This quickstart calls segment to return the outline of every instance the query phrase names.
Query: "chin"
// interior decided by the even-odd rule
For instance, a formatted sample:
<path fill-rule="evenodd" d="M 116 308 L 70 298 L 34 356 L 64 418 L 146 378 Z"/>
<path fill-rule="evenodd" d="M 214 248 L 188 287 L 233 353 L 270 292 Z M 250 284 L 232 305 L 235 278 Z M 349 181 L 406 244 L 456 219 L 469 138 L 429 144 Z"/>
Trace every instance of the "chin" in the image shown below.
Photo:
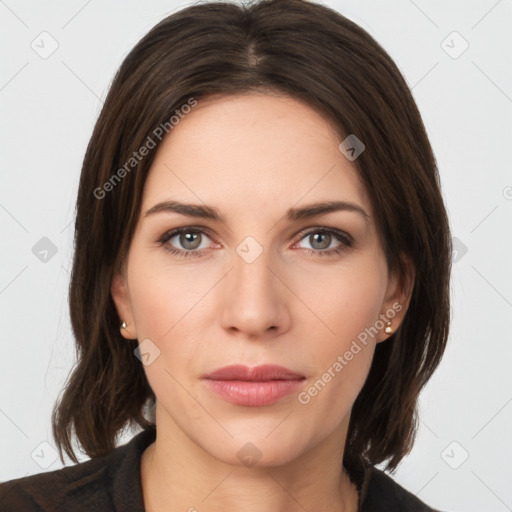
<path fill-rule="evenodd" d="M 274 419 L 272 423 L 272 428 L 268 429 L 268 421 L 259 429 L 255 427 L 250 429 L 251 433 L 247 432 L 237 434 L 235 430 L 227 428 L 234 438 L 227 437 L 221 442 L 217 439 L 201 443 L 204 449 L 217 459 L 229 465 L 251 468 L 279 467 L 290 463 L 302 454 L 306 448 L 306 441 L 300 433 L 294 434 L 290 430 L 291 424 L 285 431 L 275 427 L 280 423 Z"/>

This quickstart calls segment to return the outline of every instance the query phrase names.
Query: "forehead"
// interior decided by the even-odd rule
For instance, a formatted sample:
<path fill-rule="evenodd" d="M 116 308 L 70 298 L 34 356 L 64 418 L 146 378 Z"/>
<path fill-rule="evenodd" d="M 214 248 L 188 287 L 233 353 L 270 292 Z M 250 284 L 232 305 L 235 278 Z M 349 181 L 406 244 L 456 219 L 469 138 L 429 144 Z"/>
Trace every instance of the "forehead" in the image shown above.
<path fill-rule="evenodd" d="M 257 93 L 243 95 L 203 99 L 187 114 L 183 116 L 161 143 L 145 184 L 143 203 L 145 208 L 158 200 L 176 199 L 214 204 L 227 211 L 230 205 L 237 208 L 242 206 L 249 211 L 262 213 L 262 208 L 287 208 L 299 202 L 312 202 L 318 200 L 351 200 L 365 206 L 367 211 L 371 210 L 365 190 L 352 163 L 338 149 L 340 139 L 331 123 L 304 103 L 290 97 Z"/>

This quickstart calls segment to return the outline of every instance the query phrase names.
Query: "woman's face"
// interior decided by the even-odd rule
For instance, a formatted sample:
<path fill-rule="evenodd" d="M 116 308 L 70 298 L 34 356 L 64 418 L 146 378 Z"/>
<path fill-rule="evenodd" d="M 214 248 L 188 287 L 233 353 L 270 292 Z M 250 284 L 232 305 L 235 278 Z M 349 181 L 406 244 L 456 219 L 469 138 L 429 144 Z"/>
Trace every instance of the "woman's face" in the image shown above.
<path fill-rule="evenodd" d="M 406 310 L 406 299 L 397 281 L 389 275 L 369 199 L 352 164 L 338 149 L 340 141 L 324 118 L 295 99 L 259 94 L 249 94 L 201 102 L 177 124 L 160 146 L 144 187 L 142 210 L 127 259 L 124 275 L 116 274 L 111 289 L 120 317 L 129 325 L 122 335 L 138 340 L 146 374 L 157 399 L 157 424 L 160 431 L 191 443 L 202 455 L 238 465 L 259 459 L 261 465 L 285 464 L 313 449 L 342 450 L 352 406 L 367 377 L 376 343 L 387 339 L 384 329 L 387 315 L 396 330 Z M 274 383 L 274 389 L 291 391 L 280 398 L 268 393 L 269 384 L 216 384 L 235 393 L 231 399 L 216 392 L 211 380 L 203 378 L 215 370 L 234 364 L 250 367 L 272 364 L 288 368 L 301 377 L 292 383 Z M 346 202 L 343 208 L 310 216 L 304 208 L 319 203 Z M 191 215 L 155 205 L 170 203 L 196 205 L 196 215 Z M 205 215 L 214 211 L 221 220 Z"/>

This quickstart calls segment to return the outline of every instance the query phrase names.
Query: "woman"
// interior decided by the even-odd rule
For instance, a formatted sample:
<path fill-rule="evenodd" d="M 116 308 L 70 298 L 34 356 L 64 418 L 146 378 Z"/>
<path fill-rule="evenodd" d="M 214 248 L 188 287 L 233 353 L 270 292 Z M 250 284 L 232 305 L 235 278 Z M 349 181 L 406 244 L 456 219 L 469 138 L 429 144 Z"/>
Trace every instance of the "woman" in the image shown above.
<path fill-rule="evenodd" d="M 0 485 L 1 510 L 259 511 L 302 510 L 329 511 L 433 510 L 374 466 L 382 462 L 392 472 L 413 446 L 418 395 L 440 362 L 448 337 L 449 315 L 450 235 L 435 160 L 416 105 L 399 70 L 382 48 L 362 29 L 326 6 L 300 0 L 263 0 L 249 6 L 213 2 L 194 4 L 162 20 L 128 54 L 113 82 L 86 152 L 78 191 L 74 258 L 70 288 L 71 320 L 79 351 L 78 363 L 53 414 L 53 433 L 64 464 L 63 452 L 78 463 L 72 444 L 74 436 L 91 460 L 48 473 L 13 480 Z M 128 444 L 116 447 L 116 438 L 126 426 L 144 428 Z"/>

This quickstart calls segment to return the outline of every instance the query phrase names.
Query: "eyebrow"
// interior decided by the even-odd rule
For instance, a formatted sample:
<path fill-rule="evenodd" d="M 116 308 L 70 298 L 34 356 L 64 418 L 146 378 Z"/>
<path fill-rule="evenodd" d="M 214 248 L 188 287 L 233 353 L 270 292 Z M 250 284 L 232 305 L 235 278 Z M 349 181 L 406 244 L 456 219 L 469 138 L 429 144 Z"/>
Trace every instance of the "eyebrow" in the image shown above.
<path fill-rule="evenodd" d="M 291 208 L 286 212 L 286 217 L 288 221 L 295 221 L 315 217 L 337 211 L 348 211 L 358 213 L 368 222 L 370 216 L 363 208 L 353 203 L 344 201 L 329 201 L 314 203 L 303 207 Z M 165 212 L 174 212 L 185 216 L 192 217 L 202 218 L 225 223 L 225 219 L 216 208 L 205 205 L 183 203 L 176 201 L 164 201 L 155 205 L 145 212 L 145 217 L 158 213 Z"/>

